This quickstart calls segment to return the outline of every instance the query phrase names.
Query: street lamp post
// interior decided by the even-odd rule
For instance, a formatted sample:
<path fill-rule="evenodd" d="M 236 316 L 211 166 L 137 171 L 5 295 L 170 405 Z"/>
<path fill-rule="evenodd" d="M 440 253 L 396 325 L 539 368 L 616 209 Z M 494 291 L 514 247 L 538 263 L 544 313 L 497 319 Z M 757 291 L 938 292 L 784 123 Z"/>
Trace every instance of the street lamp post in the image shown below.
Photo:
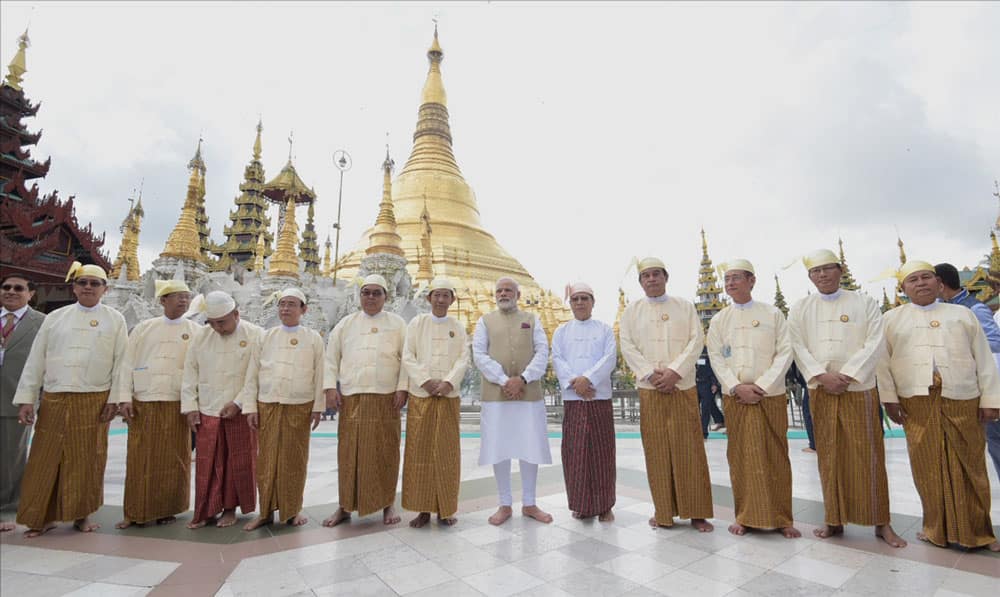
<path fill-rule="evenodd" d="M 341 228 L 341 217 L 342 195 L 344 173 L 351 168 L 352 162 L 349 154 L 344 150 L 337 150 L 333 155 L 333 160 L 335 167 L 339 170 L 340 174 L 338 197 L 337 219 L 333 226 L 336 230 L 333 269 L 333 282 L 336 286 L 337 276 L 339 268 L 339 244 Z"/>

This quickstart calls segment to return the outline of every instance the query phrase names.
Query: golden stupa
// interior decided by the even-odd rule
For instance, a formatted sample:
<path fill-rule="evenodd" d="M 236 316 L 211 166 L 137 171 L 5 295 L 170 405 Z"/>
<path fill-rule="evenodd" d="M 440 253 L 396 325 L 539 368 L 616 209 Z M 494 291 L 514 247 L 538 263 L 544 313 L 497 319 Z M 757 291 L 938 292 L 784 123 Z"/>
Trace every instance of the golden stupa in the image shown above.
<path fill-rule="evenodd" d="M 492 235 L 484 229 L 473 190 L 463 177 L 454 156 L 445 91 L 441 74 L 442 50 L 435 30 L 433 43 L 427 53 L 430 67 L 422 93 L 412 151 L 406 164 L 392 185 L 392 203 L 402 247 L 410 275 L 416 280 L 422 256 L 426 260 L 426 241 L 420 242 L 428 227 L 428 219 L 433 225 L 433 234 L 430 239 L 433 274 L 450 278 L 463 290 L 474 292 L 485 286 L 491 293 L 493 283 L 502 276 L 510 276 L 521 284 L 523 297 L 540 294 L 541 290 L 526 269 L 500 245 Z M 370 237 L 377 227 L 367 229 L 352 251 L 340 258 L 337 268 L 339 278 L 349 280 L 355 276 L 361 260 L 370 245 Z M 427 219 L 422 217 L 426 207 Z"/>

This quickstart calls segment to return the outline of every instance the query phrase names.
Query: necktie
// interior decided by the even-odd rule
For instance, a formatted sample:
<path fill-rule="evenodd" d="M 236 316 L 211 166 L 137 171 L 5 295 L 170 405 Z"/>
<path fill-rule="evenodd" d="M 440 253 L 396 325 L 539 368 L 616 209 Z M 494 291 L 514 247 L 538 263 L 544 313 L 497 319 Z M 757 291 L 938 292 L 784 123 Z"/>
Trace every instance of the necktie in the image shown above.
<path fill-rule="evenodd" d="M 8 336 L 11 334 L 15 326 L 15 314 L 12 312 L 8 312 L 6 315 L 6 320 L 3 327 L 2 332 L 2 340 L 0 340 L 0 345 L 6 346 Z"/>

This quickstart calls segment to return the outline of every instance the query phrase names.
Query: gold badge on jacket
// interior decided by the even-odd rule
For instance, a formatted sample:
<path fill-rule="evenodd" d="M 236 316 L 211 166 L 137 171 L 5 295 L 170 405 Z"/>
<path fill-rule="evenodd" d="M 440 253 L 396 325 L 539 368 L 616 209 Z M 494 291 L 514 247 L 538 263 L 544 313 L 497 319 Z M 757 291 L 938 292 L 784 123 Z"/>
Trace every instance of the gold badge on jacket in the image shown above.
<path fill-rule="evenodd" d="M 453 331 L 449 331 L 449 337 L 454 338 L 455 336 L 455 332 Z"/>
<path fill-rule="evenodd" d="M 99 324 L 98 320 L 91 320 L 90 322 L 90 326 L 93 327 L 97 327 Z"/>
<path fill-rule="evenodd" d="M 844 314 L 840 316 L 840 320 L 845 323 L 849 322 L 849 318 L 848 315 Z"/>
<path fill-rule="evenodd" d="M 751 326 L 754 327 L 758 327 L 760 324 L 761 323 L 757 320 L 752 320 L 751 322 Z"/>
<path fill-rule="evenodd" d="M 669 314 L 665 313 L 661 315 L 661 320 L 665 321 L 669 320 Z"/>
<path fill-rule="evenodd" d="M 181 337 L 183 341 L 184 340 L 188 340 L 190 338 L 189 334 L 185 333 L 183 333 Z"/>
<path fill-rule="evenodd" d="M 940 322 L 936 320 L 932 320 L 930 323 L 930 325 L 932 328 L 936 328 L 940 326 Z"/>
<path fill-rule="evenodd" d="M 246 340 L 242 340 L 239 342 L 239 346 L 241 347 L 245 347 L 247 346 L 247 342 Z"/>
<path fill-rule="evenodd" d="M 372 327 L 371 329 L 371 333 L 376 333 L 378 332 L 378 328 L 376 327 Z"/>
<path fill-rule="evenodd" d="M 293 338 L 290 340 L 290 344 L 293 346 L 297 345 L 298 344 L 298 340 L 297 338 Z"/>

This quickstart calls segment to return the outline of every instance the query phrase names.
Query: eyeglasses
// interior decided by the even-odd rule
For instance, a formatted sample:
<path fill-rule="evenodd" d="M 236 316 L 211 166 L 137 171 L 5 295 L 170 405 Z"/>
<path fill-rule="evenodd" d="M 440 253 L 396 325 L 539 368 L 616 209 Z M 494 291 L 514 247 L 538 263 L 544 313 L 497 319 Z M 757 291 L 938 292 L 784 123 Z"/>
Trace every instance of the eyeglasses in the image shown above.
<path fill-rule="evenodd" d="M 23 292 L 28 290 L 28 287 L 18 284 L 5 284 L 0 286 L 0 290 L 1 289 L 6 292 L 12 291 L 17 292 Z"/>
<path fill-rule="evenodd" d="M 99 280 L 93 280 L 77 279 L 73 282 L 78 286 L 85 287 L 89 286 L 90 287 L 96 288 L 104 285 L 104 282 Z"/>
<path fill-rule="evenodd" d="M 581 295 L 579 296 L 574 296 L 570 298 L 571 303 L 572 302 L 576 302 L 585 303 L 590 301 L 591 297 L 588 295 Z"/>
<path fill-rule="evenodd" d="M 379 297 L 384 294 L 382 290 L 362 290 L 360 294 L 365 297 Z"/>

